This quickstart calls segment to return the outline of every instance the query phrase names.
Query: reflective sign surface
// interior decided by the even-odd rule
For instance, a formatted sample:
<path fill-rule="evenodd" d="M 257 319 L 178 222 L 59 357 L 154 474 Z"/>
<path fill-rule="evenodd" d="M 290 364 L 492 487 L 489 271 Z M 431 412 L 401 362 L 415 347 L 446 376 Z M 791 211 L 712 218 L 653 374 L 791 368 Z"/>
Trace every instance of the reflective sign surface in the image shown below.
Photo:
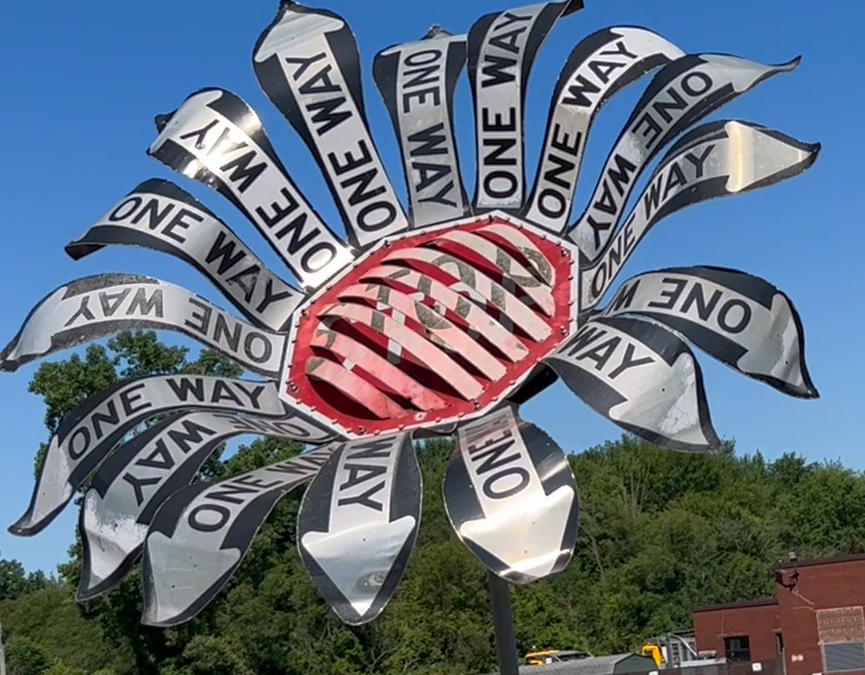
<path fill-rule="evenodd" d="M 570 559 L 576 538 L 578 507 L 575 481 L 566 456 L 550 437 L 535 426 L 519 419 L 514 408 L 508 406 L 460 427 L 457 436 L 457 447 L 448 467 L 444 483 L 445 506 L 454 529 L 470 550 L 496 574 L 515 583 L 525 584 L 563 570 Z"/>
<path fill-rule="evenodd" d="M 410 434 L 403 433 L 391 437 L 346 443 L 327 463 L 313 481 L 304 497 L 298 519 L 298 549 L 316 587 L 342 620 L 353 625 L 367 623 L 379 614 L 395 591 L 405 569 L 416 539 L 421 509 L 421 478 Z"/>
<path fill-rule="evenodd" d="M 264 93 L 312 155 L 342 223 L 329 223 L 297 186 L 298 161 L 283 161 L 253 108 L 221 87 L 194 90 L 175 110 L 156 116 L 156 136 L 146 153 L 187 186 L 147 177 L 91 224 L 70 224 L 67 252 L 74 262 L 109 246 L 143 247 L 181 259 L 208 280 L 214 301 L 162 280 L 118 272 L 79 277 L 44 296 L 44 290 L 23 289 L 35 306 L 0 355 L 0 371 L 6 372 L 128 329 L 171 330 L 225 355 L 246 372 L 242 379 L 171 374 L 120 382 L 92 396 L 63 419 L 51 438 L 28 511 L 9 531 L 25 537 L 41 532 L 85 488 L 80 521 L 85 553 L 79 598 L 93 598 L 118 584 L 142 556 L 145 624 L 170 627 L 190 620 L 220 594 L 279 498 L 311 480 L 297 519 L 299 554 L 323 600 L 348 624 L 365 624 L 384 611 L 407 567 L 420 525 L 422 486 L 414 440 L 451 434 L 456 444 L 442 489 L 455 534 L 488 570 L 512 583 L 525 584 L 564 570 L 577 543 L 578 495 L 568 456 L 542 429 L 519 417 L 518 406 L 560 378 L 574 397 L 615 425 L 660 446 L 683 452 L 709 452 L 719 447 L 694 346 L 749 378 L 799 399 L 819 396 L 806 364 L 803 321 L 786 294 L 759 276 L 709 265 L 634 272 L 614 293 L 613 284 L 641 241 L 667 215 L 717 197 L 735 196 L 797 176 L 814 164 L 820 147 L 750 121 L 724 120 L 695 125 L 770 77 L 795 70 L 797 59 L 775 67 L 724 54 L 687 53 L 647 27 L 615 26 L 580 35 L 580 0 L 504 8 L 463 26 L 433 27 L 421 40 L 395 34 L 391 47 L 360 48 L 346 20 L 332 11 L 286 1 L 252 44 L 253 72 Z M 575 43 L 553 90 L 537 167 L 527 166 L 524 132 L 544 119 L 526 119 L 525 102 L 532 65 L 556 24 L 567 24 Z M 200 481 L 201 465 L 224 440 L 241 434 L 267 435 L 312 447 L 292 459 L 213 482 Z M 585 148 L 596 116 L 611 96 L 646 77 L 648 85 L 617 138 L 601 139 L 610 150 L 587 204 L 574 204 Z M 360 53 L 375 54 L 372 75 L 394 127 L 401 166 L 388 167 L 368 124 Z M 456 95 L 464 73 L 470 94 L 475 176 L 459 165 Z M 195 183 L 213 188 L 250 223 L 236 229 L 185 191 Z M 253 251 L 267 243 L 286 269 L 269 269 Z M 660 158 L 640 195 L 636 184 L 654 158 Z M 390 179 L 401 172 L 407 185 L 406 204 Z M 581 447 L 578 428 L 569 447 Z M 755 218 L 755 227 L 779 227 Z"/>

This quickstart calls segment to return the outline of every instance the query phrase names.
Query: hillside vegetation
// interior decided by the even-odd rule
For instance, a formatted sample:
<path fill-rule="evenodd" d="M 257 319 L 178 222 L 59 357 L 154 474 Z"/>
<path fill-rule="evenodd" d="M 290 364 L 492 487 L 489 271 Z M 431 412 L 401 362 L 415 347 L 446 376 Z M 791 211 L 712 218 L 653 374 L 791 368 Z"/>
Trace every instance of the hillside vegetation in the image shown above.
<path fill-rule="evenodd" d="M 197 620 L 173 630 L 140 627 L 141 589 L 137 571 L 112 593 L 80 607 L 73 601 L 80 568 L 80 549 L 75 545 L 55 575 L 28 573 L 16 561 L 0 560 L 0 611 L 10 675 L 461 675 L 491 672 L 495 667 L 485 572 L 455 537 L 446 519 L 439 487 L 453 445 L 444 439 L 418 447 L 425 487 L 422 522 L 417 548 L 396 596 L 377 621 L 359 629 L 344 627 L 317 595 L 296 553 L 295 524 L 300 492 L 287 496 L 274 511 L 229 587 Z M 865 551 L 865 477 L 834 463 L 812 464 L 790 454 L 770 463 L 759 455 L 737 455 L 731 442 L 716 456 L 695 456 L 667 452 L 626 436 L 570 458 L 581 493 L 580 528 L 577 551 L 567 571 L 552 579 L 513 591 L 516 636 L 521 653 L 542 648 L 581 649 L 598 655 L 636 648 L 647 637 L 688 627 L 693 606 L 771 596 L 775 591 L 770 567 L 794 548 L 802 558 Z M 105 347 L 91 346 L 84 356 L 40 366 L 30 388 L 46 400 L 48 431 L 81 400 L 116 380 L 139 375 L 185 372 L 237 375 L 237 368 L 206 351 L 192 361 L 184 348 L 163 346 L 151 332 L 120 336 Z M 255 440 L 224 461 L 216 457 L 206 468 L 207 477 L 227 475 L 295 454 L 299 448 L 272 440 Z"/>

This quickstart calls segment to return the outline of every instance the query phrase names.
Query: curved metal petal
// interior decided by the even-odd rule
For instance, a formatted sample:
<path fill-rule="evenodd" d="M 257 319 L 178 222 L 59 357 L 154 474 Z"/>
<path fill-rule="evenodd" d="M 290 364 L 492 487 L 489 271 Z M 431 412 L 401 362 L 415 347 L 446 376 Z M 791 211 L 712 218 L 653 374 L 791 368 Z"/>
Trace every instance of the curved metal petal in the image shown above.
<path fill-rule="evenodd" d="M 543 361 L 557 372 L 569 389 L 591 408 L 618 426 L 659 446 L 687 452 L 706 452 L 718 447 L 720 442 L 711 424 L 700 367 L 688 345 L 674 333 L 660 325 L 649 321 L 620 317 L 598 318 L 589 320 L 568 343 Z"/>
<path fill-rule="evenodd" d="M 188 414 L 162 422 L 146 430 L 115 450 L 97 470 L 84 497 L 79 520 L 79 530 L 83 546 L 83 568 L 79 583 L 77 599 L 83 601 L 95 598 L 117 586 L 131 569 L 143 548 L 148 528 L 158 508 L 174 493 L 192 482 L 206 460 L 229 438 L 247 434 L 258 434 L 306 443 L 324 443 L 333 439 L 335 434 L 299 412 L 287 409 L 285 416 L 278 418 L 260 417 L 252 414 L 201 412 Z"/>
<path fill-rule="evenodd" d="M 21 536 L 34 536 L 56 518 L 75 493 L 98 468 L 118 442 L 138 424 L 161 413 L 197 410 L 217 410 L 252 413 L 256 415 L 280 418 L 286 416 L 285 408 L 273 383 L 238 380 L 220 377 L 175 375 L 139 378 L 114 385 L 92 396 L 65 417 L 49 443 L 46 458 L 26 513 L 9 529 L 10 533 Z"/>
<path fill-rule="evenodd" d="M 670 149 L 651 176 L 649 182 L 623 226 L 607 244 L 595 263 L 586 266 L 586 259 L 581 259 L 581 313 L 591 309 L 601 300 L 638 244 L 655 225 L 665 217 L 689 206 L 716 198 L 737 195 L 797 176 L 812 166 L 818 155 L 821 145 L 803 143 L 774 130 L 741 121 L 717 121 L 698 127 L 686 135 Z"/>
<path fill-rule="evenodd" d="M 457 447 L 448 466 L 443 485 L 445 505 L 451 524 L 463 543 L 495 574 L 514 583 L 525 584 L 562 571 L 570 560 L 576 540 L 578 511 L 577 487 L 567 458 L 557 444 L 544 432 L 534 425 L 520 420 L 515 407 L 507 406 L 460 426 L 457 433 Z"/>
<path fill-rule="evenodd" d="M 156 117 L 156 124 L 159 134 L 148 150 L 148 154 L 172 169 L 217 190 L 245 215 L 305 287 L 316 287 L 350 263 L 354 257 L 342 240 L 330 230 L 306 200 L 291 179 L 272 146 L 256 113 L 236 95 L 222 89 L 203 89 L 189 96 L 176 111 Z"/>
<path fill-rule="evenodd" d="M 524 144 L 524 109 L 528 80 L 534 60 L 547 35 L 561 15 L 582 9 L 582 1 L 548 2 L 488 14 L 475 21 L 468 35 L 468 72 L 475 110 L 476 149 L 478 170 L 473 206 L 476 211 L 499 209 L 514 212 L 523 206 L 525 197 Z"/>
<path fill-rule="evenodd" d="M 379 615 L 393 595 L 407 565 L 416 540 L 421 512 L 421 476 L 410 435 L 402 433 L 391 437 L 349 442 L 336 452 L 313 480 L 304 496 L 298 517 L 298 549 L 315 586 L 337 615 L 347 624 L 360 625 L 369 622 Z"/>
<path fill-rule="evenodd" d="M 150 179 L 140 184 L 77 239 L 65 247 L 67 254 L 77 261 L 109 245 L 136 246 L 163 252 L 187 262 L 203 274 L 251 321 L 261 327 L 275 331 L 283 330 L 297 306 L 305 299 L 304 295 L 274 274 L 243 242 L 239 237 L 212 212 L 175 184 L 161 179 Z"/>
<path fill-rule="evenodd" d="M 174 626 L 191 620 L 207 606 L 223 588 L 248 551 L 256 534 L 279 499 L 311 479 L 340 445 L 334 443 L 287 460 L 216 482 L 190 485 L 173 494 L 156 513 L 148 533 L 143 555 L 144 605 L 142 624 L 163 627 Z"/>
<path fill-rule="evenodd" d="M 375 80 L 390 115 L 400 147 L 409 200 L 410 217 L 415 228 L 465 217 L 469 212 L 468 200 L 462 180 L 454 131 L 453 107 L 456 85 L 466 61 L 466 35 L 453 35 L 441 30 L 431 31 L 423 40 L 389 47 L 375 55 L 373 70 Z"/>
<path fill-rule="evenodd" d="M 601 255 L 613 234 L 639 177 L 651 159 L 679 134 L 722 106 L 776 74 L 790 72 L 798 66 L 799 58 L 778 66 L 769 66 L 727 55 L 711 54 L 692 54 L 673 61 L 657 73 L 637 105 L 608 158 L 597 186 L 585 212 L 567 234 L 580 248 L 587 261 L 594 261 Z"/>
<path fill-rule="evenodd" d="M 790 396 L 808 399 L 819 397 L 805 364 L 802 322 L 790 299 L 778 289 L 761 278 L 740 271 L 711 267 L 688 267 L 663 269 L 639 275 L 625 282 L 604 312 L 603 316 L 630 314 L 648 317 L 675 330 L 702 350 L 742 374 L 765 383 Z"/>
<path fill-rule="evenodd" d="M 555 233 L 561 233 L 565 228 L 571 209 L 588 135 L 596 114 L 613 95 L 646 74 L 684 55 L 680 49 L 661 36 L 645 28 L 623 26 L 603 29 L 586 37 L 572 51 L 559 77 L 553 95 L 540 162 L 534 186 L 524 213 L 529 220 Z"/>
<path fill-rule="evenodd" d="M 264 92 L 302 137 L 318 162 L 342 215 L 350 242 L 361 248 L 369 247 L 385 237 L 407 230 L 410 226 L 379 156 L 368 128 L 363 101 L 360 60 L 354 36 L 343 18 L 331 11 L 310 8 L 291 2 L 281 4 L 275 19 L 260 36 L 254 48 L 253 63 L 256 76 Z"/>
<path fill-rule="evenodd" d="M 16 336 L 0 353 L 0 371 L 13 372 L 26 363 L 125 330 L 148 328 L 178 332 L 219 351 L 251 371 L 278 379 L 287 340 L 286 336 L 257 329 L 182 288 L 156 279 L 136 275 L 116 274 L 103 274 L 78 279 L 58 288 L 40 301 L 30 313 Z"/>

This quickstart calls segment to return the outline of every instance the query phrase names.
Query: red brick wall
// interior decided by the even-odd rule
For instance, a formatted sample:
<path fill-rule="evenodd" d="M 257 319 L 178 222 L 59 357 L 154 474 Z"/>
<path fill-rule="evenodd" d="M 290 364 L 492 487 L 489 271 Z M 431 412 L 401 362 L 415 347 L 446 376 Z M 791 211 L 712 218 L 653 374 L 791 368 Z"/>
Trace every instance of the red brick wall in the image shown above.
<path fill-rule="evenodd" d="M 773 661 L 776 657 L 776 645 L 773 630 L 779 628 L 778 605 L 771 601 L 765 603 L 742 606 L 723 606 L 693 612 L 693 619 L 696 645 L 698 651 L 715 650 L 719 658 L 723 658 L 725 654 L 724 637 L 749 636 L 751 661 Z"/>
<path fill-rule="evenodd" d="M 818 636 L 816 612 L 820 610 L 860 606 L 865 606 L 865 558 L 818 565 L 802 564 L 797 569 L 799 578 L 793 579 L 793 567 L 777 570 L 777 591 L 782 629 L 785 642 L 787 675 L 811 675 L 824 671 Z M 791 661 L 793 655 L 802 655 L 803 661 Z"/>
<path fill-rule="evenodd" d="M 777 604 L 770 601 L 745 605 L 730 605 L 695 610 L 692 617 L 698 651 L 714 650 L 720 658 L 724 656 L 724 638 L 742 635 L 749 636 L 752 661 L 770 662 L 776 660 L 775 630 L 780 630 L 783 637 L 786 675 L 815 675 L 823 673 L 824 666 L 819 641 L 817 615 L 818 611 L 865 606 L 865 556 L 852 556 L 848 558 L 821 562 L 804 562 L 795 567 L 791 564 L 776 570 Z M 865 675 L 865 671 L 848 673 L 844 675 Z M 861 628 L 865 636 L 865 625 Z"/>

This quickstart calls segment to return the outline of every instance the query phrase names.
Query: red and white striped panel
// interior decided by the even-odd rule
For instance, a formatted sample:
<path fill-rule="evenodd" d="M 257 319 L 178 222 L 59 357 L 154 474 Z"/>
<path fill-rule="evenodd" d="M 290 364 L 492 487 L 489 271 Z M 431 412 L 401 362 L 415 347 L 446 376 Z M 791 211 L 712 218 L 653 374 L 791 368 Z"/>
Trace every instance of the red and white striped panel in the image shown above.
<path fill-rule="evenodd" d="M 286 384 L 286 395 L 354 434 L 383 433 L 413 426 L 454 421 L 502 400 L 566 336 L 571 318 L 574 255 L 567 247 L 539 232 L 504 219 L 488 217 L 398 238 L 367 254 L 353 269 L 310 303 L 298 324 Z"/>

